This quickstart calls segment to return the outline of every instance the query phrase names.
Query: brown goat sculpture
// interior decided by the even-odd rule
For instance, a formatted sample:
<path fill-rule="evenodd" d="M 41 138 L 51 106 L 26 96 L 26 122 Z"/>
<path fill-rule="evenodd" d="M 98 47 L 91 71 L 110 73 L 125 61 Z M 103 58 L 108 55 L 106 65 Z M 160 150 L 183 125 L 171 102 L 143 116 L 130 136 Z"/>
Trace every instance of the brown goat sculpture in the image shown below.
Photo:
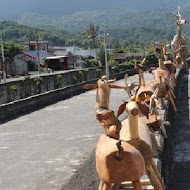
<path fill-rule="evenodd" d="M 170 82 L 170 74 L 168 70 L 166 68 L 163 60 L 165 44 L 163 43 L 159 43 L 157 44 L 156 45 L 155 52 L 158 57 L 159 65 L 160 66 L 156 69 L 152 71 L 152 72 L 154 76 L 154 80 L 156 80 L 151 84 L 154 88 L 154 89 L 158 88 L 159 89 L 157 94 L 157 98 L 160 98 L 162 102 L 161 101 L 163 107 L 163 103 L 162 98 L 166 98 L 168 96 L 171 103 L 173 107 L 174 111 L 177 111 L 176 104 L 175 106 L 174 100 L 175 96 L 171 85 Z"/>
<path fill-rule="evenodd" d="M 101 135 L 97 144 L 95 153 L 96 157 L 96 166 L 98 175 L 100 179 L 99 190 L 110 190 L 115 189 L 115 187 L 119 186 L 122 181 L 130 180 L 133 183 L 135 190 L 142 190 L 140 182 L 140 177 L 144 174 L 145 170 L 144 161 L 142 156 L 139 151 L 132 146 L 126 142 L 121 142 L 117 139 L 119 139 L 119 133 L 121 129 L 121 122 L 115 116 L 113 111 L 109 109 L 109 103 L 111 88 L 124 88 L 119 86 L 114 85 L 110 85 L 108 81 L 103 77 L 98 80 L 97 84 L 93 86 L 91 85 L 86 85 L 84 89 L 91 89 L 97 87 L 96 108 L 96 117 L 99 122 L 104 129 L 106 135 Z"/>
<path fill-rule="evenodd" d="M 126 104 L 126 110 L 128 115 L 128 119 L 125 119 L 122 123 L 122 128 L 120 132 L 120 140 L 127 142 L 138 150 L 139 150 L 143 157 L 145 162 L 145 165 L 146 173 L 149 178 L 151 183 L 155 190 L 163 190 L 166 188 L 165 187 L 164 183 L 163 183 L 159 172 L 155 165 L 153 158 L 153 154 L 151 138 L 150 135 L 149 130 L 146 124 L 142 122 L 142 121 L 139 116 L 139 114 L 141 114 L 139 107 L 137 103 L 133 101 L 131 101 Z"/>
<path fill-rule="evenodd" d="M 163 61 L 165 68 L 169 71 L 170 77 L 170 82 L 172 87 L 175 87 L 176 85 L 175 72 L 176 74 L 176 67 L 170 59 L 169 61 L 169 52 L 167 52 L 167 47 L 170 45 L 168 44 L 169 45 L 164 44 L 163 52 L 164 56 L 164 63 Z"/>
<path fill-rule="evenodd" d="M 96 98 L 95 108 L 96 112 L 96 117 L 100 124 L 103 128 L 107 136 L 115 138 L 119 138 L 119 132 L 121 128 L 121 123 L 114 114 L 114 112 L 113 111 L 109 109 L 110 100 L 111 88 L 122 89 L 126 89 L 126 87 L 110 84 L 116 80 L 107 80 L 105 76 L 102 76 L 97 82 L 97 84 L 88 84 L 84 85 L 83 89 L 97 89 Z"/>
<path fill-rule="evenodd" d="M 174 62 L 176 65 L 177 66 L 182 66 L 188 71 L 187 59 L 188 55 L 188 47 L 187 40 L 183 37 L 182 32 L 182 25 L 183 27 L 186 23 L 186 20 L 182 19 L 182 18 L 179 12 L 179 6 L 178 9 L 178 14 L 176 16 L 177 20 L 176 18 L 177 33 L 174 37 L 171 43 L 172 48 L 174 53 Z"/>

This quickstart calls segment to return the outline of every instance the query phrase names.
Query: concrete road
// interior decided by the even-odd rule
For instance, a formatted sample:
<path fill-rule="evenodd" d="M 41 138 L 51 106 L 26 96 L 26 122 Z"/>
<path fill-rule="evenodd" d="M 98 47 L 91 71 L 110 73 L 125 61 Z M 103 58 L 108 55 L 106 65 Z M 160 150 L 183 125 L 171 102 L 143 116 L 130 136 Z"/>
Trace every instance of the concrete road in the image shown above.
<path fill-rule="evenodd" d="M 98 137 L 103 131 L 99 125 L 95 118 L 94 109 L 95 97 L 96 91 L 94 90 L 60 102 L 29 114 L 18 118 L 1 125 L 0 128 L 0 190 L 58 190 L 74 172 L 78 165 L 82 163 L 84 158 L 94 149 Z M 113 90 L 111 97 L 111 109 L 116 111 L 118 107 L 127 97 L 125 90 Z M 137 75 L 129 78 L 136 81 L 137 81 Z M 123 85 L 124 85 L 124 81 L 123 80 L 116 82 Z M 145 77 L 152 78 L 151 74 L 147 74 Z"/>

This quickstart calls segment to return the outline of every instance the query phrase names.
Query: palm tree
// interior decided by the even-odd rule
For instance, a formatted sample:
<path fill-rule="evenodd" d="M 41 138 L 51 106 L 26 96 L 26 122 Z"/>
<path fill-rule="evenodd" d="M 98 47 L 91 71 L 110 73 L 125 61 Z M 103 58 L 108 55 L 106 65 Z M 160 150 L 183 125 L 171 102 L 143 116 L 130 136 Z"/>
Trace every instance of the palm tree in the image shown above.
<path fill-rule="evenodd" d="M 84 34 L 84 39 L 85 41 L 88 40 L 92 43 L 93 48 L 97 48 L 97 43 L 99 30 L 99 26 L 94 26 L 93 24 L 89 24 L 89 25 Z"/>

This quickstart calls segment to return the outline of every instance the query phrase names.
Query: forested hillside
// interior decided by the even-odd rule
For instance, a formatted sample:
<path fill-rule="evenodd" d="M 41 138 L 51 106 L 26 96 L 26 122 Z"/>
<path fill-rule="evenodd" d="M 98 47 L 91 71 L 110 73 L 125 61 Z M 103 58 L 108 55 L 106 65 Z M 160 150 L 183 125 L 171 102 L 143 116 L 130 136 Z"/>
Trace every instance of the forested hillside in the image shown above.
<path fill-rule="evenodd" d="M 18 17 L 10 18 L 16 22 L 2 22 L 0 25 L 0 33 L 2 33 L 5 39 L 21 41 L 26 40 L 35 39 L 38 34 L 41 39 L 48 40 L 55 45 L 84 45 L 83 42 L 84 38 L 83 34 L 88 26 L 92 24 L 99 27 L 99 33 L 109 32 L 109 46 L 114 48 L 123 45 L 123 46 L 133 44 L 148 44 L 151 42 L 162 40 L 171 41 L 176 31 L 175 18 L 161 5 L 162 1 L 142 0 L 116 0 L 103 0 L 92 1 L 82 0 L 77 0 L 79 1 L 71 0 L 66 2 L 61 0 L 51 1 L 47 1 L 41 6 L 43 1 L 36 0 L 28 2 L 29 9 L 24 9 L 27 11 L 16 15 Z M 186 38 L 190 39 L 190 4 L 189 0 L 165 0 L 167 6 L 173 11 L 177 9 L 177 4 L 181 5 L 181 12 L 183 17 L 187 20 L 187 24 L 183 29 L 183 33 Z M 23 1 L 19 10 L 25 6 L 26 6 L 26 1 L 22 0 L 17 1 Z M 14 3 L 11 3 L 10 9 L 13 5 L 18 6 Z M 8 3 L 11 0 L 7 0 Z"/>
<path fill-rule="evenodd" d="M 13 21 L 4 21 L 0 23 L 0 35 L 2 35 L 3 39 L 6 41 L 12 40 L 13 41 L 19 42 L 23 41 L 36 40 L 37 36 L 42 40 L 48 40 L 51 42 L 50 45 L 65 45 L 72 37 L 69 33 L 62 30 L 59 30 L 53 29 L 50 31 L 28 27 L 29 26 L 20 25 Z"/>

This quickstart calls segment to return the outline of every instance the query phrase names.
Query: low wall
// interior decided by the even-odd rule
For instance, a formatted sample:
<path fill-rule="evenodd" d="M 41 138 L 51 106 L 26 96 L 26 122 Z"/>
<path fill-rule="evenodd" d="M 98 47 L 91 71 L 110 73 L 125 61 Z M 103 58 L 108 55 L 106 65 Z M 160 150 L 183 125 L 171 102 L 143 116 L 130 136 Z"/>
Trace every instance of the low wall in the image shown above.
<path fill-rule="evenodd" d="M 59 101 L 73 96 L 80 93 L 84 92 L 83 87 L 84 83 L 91 83 L 96 82 L 99 77 L 102 76 L 103 72 L 101 69 L 97 69 L 82 70 L 67 72 L 57 74 L 51 74 L 44 76 L 40 76 L 43 82 L 38 79 L 36 82 L 35 79 L 37 78 L 33 78 L 22 80 L 5 83 L 0 85 L 0 99 L 1 103 L 0 108 L 0 121 L 1 123 L 24 114 L 28 113 L 46 106 Z M 129 76 L 137 73 L 134 69 L 132 70 L 128 70 L 124 72 L 118 73 L 111 72 L 111 78 L 115 78 L 119 79 L 123 78 L 127 72 Z M 40 83 L 37 85 L 37 81 Z M 14 88 L 12 87 L 16 87 L 16 91 Z M 11 102 L 3 103 L 7 101 Z"/>
<path fill-rule="evenodd" d="M 164 142 L 164 146 L 162 158 L 162 175 L 164 179 L 167 189 L 169 189 L 171 179 L 171 167 L 172 147 L 172 143 L 171 145 L 173 138 L 173 124 L 176 113 L 175 112 L 173 109 L 174 108 L 170 105 L 166 113 L 166 121 L 168 121 L 170 122 L 170 126 L 167 126 L 166 129 L 167 134 L 167 138 L 165 138 Z M 184 74 L 184 70 L 182 68 L 181 70 L 177 70 L 176 77 L 177 84 L 175 90 L 175 94 L 177 98 L 178 96 L 179 92 L 180 93 L 179 89 L 180 87 L 179 83 L 181 79 Z"/>
<path fill-rule="evenodd" d="M 79 84 L 88 81 L 96 80 L 101 76 L 104 74 L 104 70 L 101 68 L 94 68 L 90 69 L 85 69 L 59 72 L 57 73 L 45 74 L 35 77 L 34 76 L 27 78 L 19 79 L 14 81 L 10 81 L 5 83 L 0 83 L 0 104 L 2 104 L 22 99 L 39 94 L 42 94 L 46 92 L 71 86 L 75 84 Z M 113 70 L 110 70 L 111 77 L 115 77 L 119 79 L 123 77 L 126 72 L 116 73 L 115 74 Z M 126 71 L 130 74 L 134 74 L 136 72 L 133 70 Z"/>

